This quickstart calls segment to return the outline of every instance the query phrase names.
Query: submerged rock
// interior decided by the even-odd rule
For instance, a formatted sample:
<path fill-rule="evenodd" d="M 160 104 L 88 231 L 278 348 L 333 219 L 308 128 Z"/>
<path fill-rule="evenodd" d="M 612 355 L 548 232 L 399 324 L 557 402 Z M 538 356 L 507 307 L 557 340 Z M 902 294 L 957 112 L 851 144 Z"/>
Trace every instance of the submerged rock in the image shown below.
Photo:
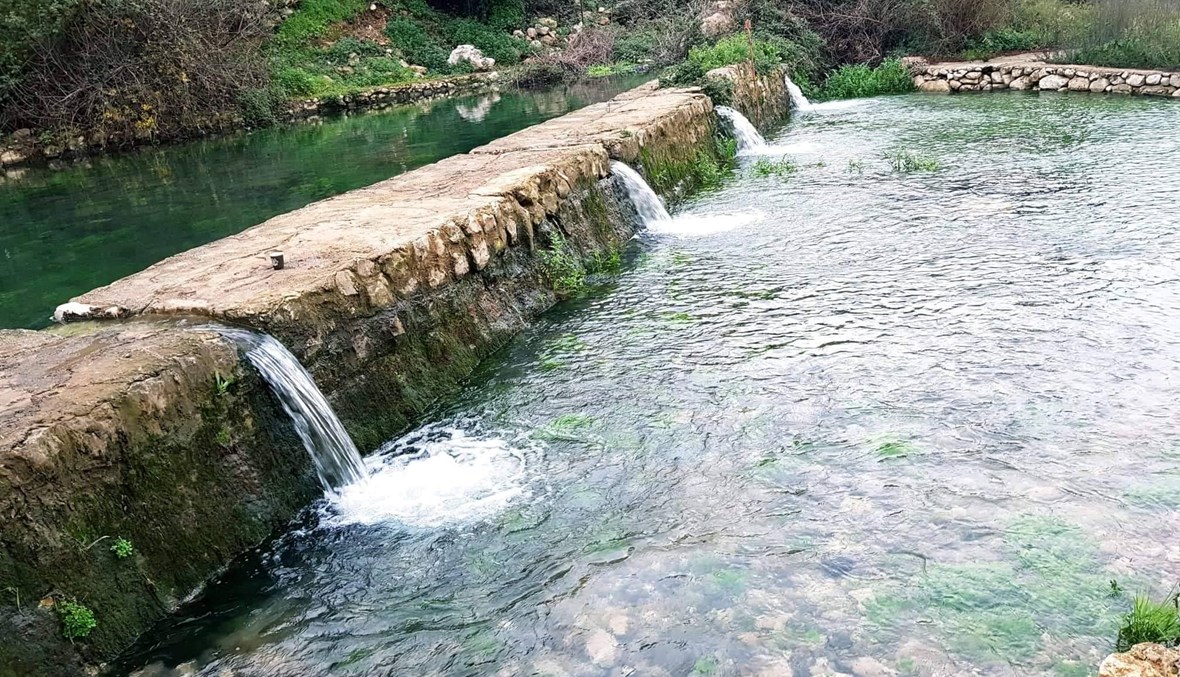
<path fill-rule="evenodd" d="M 1099 670 L 1099 677 L 1180 677 L 1180 648 L 1169 648 L 1153 643 L 1144 643 L 1133 646 L 1128 652 L 1111 654 L 1102 663 Z"/>

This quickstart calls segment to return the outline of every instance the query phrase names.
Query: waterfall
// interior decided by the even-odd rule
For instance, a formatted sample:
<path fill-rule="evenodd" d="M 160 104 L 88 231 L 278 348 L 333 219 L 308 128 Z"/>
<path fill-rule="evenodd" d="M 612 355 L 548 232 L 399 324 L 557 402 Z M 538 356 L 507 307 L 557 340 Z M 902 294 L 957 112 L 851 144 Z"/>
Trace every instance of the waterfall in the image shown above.
<path fill-rule="evenodd" d="M 363 479 L 366 475 L 364 464 L 356 447 L 310 375 L 290 351 L 272 336 L 239 329 L 217 327 L 216 331 L 243 348 L 245 356 L 274 390 L 314 463 L 321 483 L 328 490 L 336 490 Z"/>
<path fill-rule="evenodd" d="M 812 110 L 813 106 L 806 97 L 798 86 L 791 79 L 788 75 L 784 74 L 785 85 L 788 91 L 792 107 L 797 111 L 802 112 L 806 112 Z"/>
<path fill-rule="evenodd" d="M 744 153 L 758 152 L 766 147 L 766 143 L 763 137 L 746 117 L 736 110 L 726 106 L 716 106 L 715 109 L 718 115 L 730 122 L 740 151 Z"/>
<path fill-rule="evenodd" d="M 611 171 L 620 177 L 624 184 L 627 193 L 634 205 L 645 227 L 672 220 L 670 216 L 660 199 L 640 174 L 622 162 L 611 161 Z"/>

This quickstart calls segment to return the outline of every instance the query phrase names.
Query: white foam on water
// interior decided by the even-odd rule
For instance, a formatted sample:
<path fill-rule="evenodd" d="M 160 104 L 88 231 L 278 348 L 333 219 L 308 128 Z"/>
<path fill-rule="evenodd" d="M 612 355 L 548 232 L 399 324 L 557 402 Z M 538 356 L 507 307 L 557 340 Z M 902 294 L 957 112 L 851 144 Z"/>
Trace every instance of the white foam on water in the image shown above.
<path fill-rule="evenodd" d="M 799 142 L 787 144 L 776 144 L 768 146 L 760 153 L 764 155 L 793 155 L 818 154 L 821 150 L 820 145 L 814 142 Z"/>
<path fill-rule="evenodd" d="M 367 460 L 371 473 L 367 481 L 345 487 L 329 497 L 323 512 L 325 526 L 390 524 L 423 529 L 446 527 L 475 522 L 499 513 L 516 500 L 526 495 L 525 478 L 529 459 L 539 452 L 533 448 L 519 448 L 499 437 L 470 435 L 461 429 L 436 426 L 428 426 L 396 441 Z"/>
<path fill-rule="evenodd" d="M 765 213 L 759 210 L 744 210 L 732 212 L 679 214 L 667 221 L 648 227 L 651 232 L 679 237 L 700 237 L 729 231 L 746 226 L 761 220 L 765 217 Z"/>

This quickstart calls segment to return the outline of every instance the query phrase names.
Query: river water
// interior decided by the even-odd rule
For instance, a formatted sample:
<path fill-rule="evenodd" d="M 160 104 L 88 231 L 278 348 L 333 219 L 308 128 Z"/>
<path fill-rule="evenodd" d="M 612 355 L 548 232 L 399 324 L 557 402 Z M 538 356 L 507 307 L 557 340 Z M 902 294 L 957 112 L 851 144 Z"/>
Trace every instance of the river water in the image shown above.
<path fill-rule="evenodd" d="M 423 427 L 367 459 L 374 477 L 310 508 L 283 538 L 243 560 L 137 650 L 126 665 L 140 674 L 265 675 L 1085 675 L 1094 673 L 1134 592 L 1165 593 L 1180 577 L 1180 232 L 1179 107 L 1171 101 L 1096 96 L 992 95 L 884 97 L 815 110 L 767 138 L 792 164 L 773 167 L 747 156 L 724 184 L 674 208 L 672 223 L 638 237 L 622 274 L 583 299 L 563 304 L 480 369 L 464 392 L 437 410 Z M 933 171 L 906 171 L 900 152 Z"/>
<path fill-rule="evenodd" d="M 321 124 L 288 126 L 122 155 L 94 158 L 59 169 L 41 168 L 0 172 L 0 329 L 46 327 L 55 307 L 69 298 L 133 273 L 174 254 L 241 231 L 274 216 L 445 158 L 588 104 L 608 99 L 651 76 L 604 78 L 545 92 L 508 90 L 502 93 L 432 101 L 354 116 L 329 119 Z"/>

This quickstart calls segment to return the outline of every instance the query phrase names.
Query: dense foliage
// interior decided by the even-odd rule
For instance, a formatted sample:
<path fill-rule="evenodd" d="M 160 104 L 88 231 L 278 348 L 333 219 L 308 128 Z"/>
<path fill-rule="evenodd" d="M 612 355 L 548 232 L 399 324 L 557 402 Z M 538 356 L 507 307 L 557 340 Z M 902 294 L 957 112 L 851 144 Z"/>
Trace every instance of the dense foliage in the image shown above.
<path fill-rule="evenodd" d="M 504 67 L 525 63 L 514 79 L 523 85 L 542 86 L 583 76 L 586 72 L 609 73 L 634 67 L 671 68 L 664 77 L 678 83 L 697 82 L 712 68 L 752 59 L 759 71 L 783 63 L 809 94 L 829 98 L 872 95 L 908 89 L 906 74 L 896 58 L 906 54 L 972 59 L 1043 48 L 1073 49 L 1065 59 L 1108 66 L 1180 69 L 1180 0 L 744 0 L 721 31 L 703 35 L 703 20 L 718 9 L 712 0 L 605 0 L 587 5 L 554 0 L 303 0 L 281 15 L 282 3 L 249 0 L 0 0 L 0 131 L 32 126 L 48 141 L 61 146 L 80 138 L 112 144 L 183 135 L 237 117 L 253 125 L 270 124 L 291 97 L 338 95 L 411 80 L 424 68 L 429 77 L 465 72 L 470 66 L 446 63 L 456 44 L 473 44 Z M 593 14 L 601 4 L 611 9 L 611 25 L 586 30 L 559 53 L 537 48 L 511 34 L 543 16 L 557 17 L 565 37 L 587 8 Z M 747 20 L 753 28 L 752 42 L 741 28 Z"/>

